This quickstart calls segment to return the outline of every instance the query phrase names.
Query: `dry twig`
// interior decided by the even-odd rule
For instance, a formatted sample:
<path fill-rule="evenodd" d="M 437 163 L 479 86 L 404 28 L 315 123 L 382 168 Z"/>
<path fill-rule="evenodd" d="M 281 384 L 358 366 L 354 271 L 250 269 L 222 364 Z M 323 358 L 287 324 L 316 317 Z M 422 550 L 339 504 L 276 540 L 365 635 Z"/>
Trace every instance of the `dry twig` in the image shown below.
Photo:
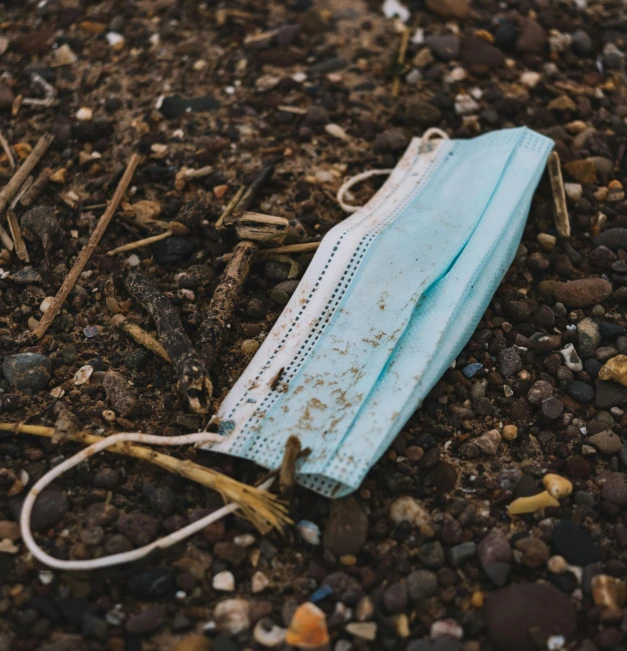
<path fill-rule="evenodd" d="M 28 208 L 35 200 L 47 184 L 52 174 L 52 170 L 49 168 L 44 168 L 28 190 L 23 195 L 21 198 L 21 205 Z"/>
<path fill-rule="evenodd" d="M 0 130 L 0 145 L 4 151 L 7 156 L 11 169 L 15 169 L 16 165 L 14 156 L 10 146 L 3 133 Z"/>
<path fill-rule="evenodd" d="M 284 454 L 280 471 L 280 482 L 281 492 L 288 497 L 293 489 L 295 482 L 295 466 L 301 451 L 301 443 L 297 436 L 290 436 L 286 443 Z"/>
<path fill-rule="evenodd" d="M 30 261 L 28 253 L 16 215 L 12 208 L 7 209 L 7 219 L 12 236 L 15 243 L 15 252 L 18 258 L 23 262 L 27 263 Z"/>
<path fill-rule="evenodd" d="M 571 236 L 570 225 L 560 161 L 559 155 L 554 150 L 550 155 L 547 163 L 553 196 L 554 217 L 556 229 L 559 237 L 566 238 Z"/>
<path fill-rule="evenodd" d="M 262 261 L 274 256 L 314 252 L 319 248 L 321 242 L 310 242 L 308 243 L 304 243 L 287 245 L 274 248 L 264 249 L 259 250 L 257 260 Z M 223 262 L 228 262 L 233 258 L 234 254 L 232 253 L 228 253 L 219 258 Z"/>
<path fill-rule="evenodd" d="M 171 360 L 162 344 L 153 337 L 141 327 L 127 320 L 125 316 L 121 314 L 117 314 L 112 317 L 112 324 L 129 334 L 136 342 L 145 347 L 152 352 L 158 355 L 167 362 L 171 364 Z"/>
<path fill-rule="evenodd" d="M 200 326 L 198 342 L 206 368 L 210 370 L 215 362 L 226 330 L 234 315 L 237 302 L 258 250 L 253 242 L 239 242 L 235 248 L 232 258 L 227 265 L 223 273 L 220 283 L 216 289 Z"/>
<path fill-rule="evenodd" d="M 121 201 L 140 159 L 139 155 L 133 154 L 110 202 L 91 235 L 88 242 L 84 246 L 54 299 L 38 325 L 33 332 L 34 336 L 38 338 L 42 337 L 60 310 L 62 305 L 69 294 L 107 228 Z"/>
<path fill-rule="evenodd" d="M 215 224 L 215 228 L 218 230 L 223 229 L 225 220 L 229 217 L 240 201 L 245 191 L 245 186 L 241 186 L 231 200 L 224 210 Z"/>
<path fill-rule="evenodd" d="M 409 38 L 409 30 L 407 26 L 404 26 L 401 38 L 401 42 L 398 54 L 397 61 L 398 67 L 399 69 L 393 81 L 392 96 L 397 97 L 400 90 L 400 77 L 404 64 Z"/>
<path fill-rule="evenodd" d="M 184 329 L 178 312 L 170 300 L 161 293 L 157 285 L 151 279 L 136 271 L 130 271 L 125 280 L 125 287 L 138 300 L 154 321 L 161 341 L 177 373 L 179 390 L 187 397 L 191 409 L 197 413 L 204 414 L 209 411 L 212 393 L 212 387 L 206 368 Z"/>

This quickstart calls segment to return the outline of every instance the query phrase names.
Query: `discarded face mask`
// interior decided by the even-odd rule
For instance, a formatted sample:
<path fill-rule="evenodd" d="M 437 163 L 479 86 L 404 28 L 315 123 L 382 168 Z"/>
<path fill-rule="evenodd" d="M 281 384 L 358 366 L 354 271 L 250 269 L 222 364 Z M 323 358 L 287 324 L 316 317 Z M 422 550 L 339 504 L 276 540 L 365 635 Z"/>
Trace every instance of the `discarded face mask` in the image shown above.
<path fill-rule="evenodd" d="M 384 185 L 370 201 L 326 235 L 292 298 L 246 370 L 223 402 L 213 420 L 224 440 L 205 446 L 211 450 L 250 459 L 269 469 L 280 466 L 287 439 L 295 435 L 311 453 L 297 463 L 297 482 L 329 497 L 340 497 L 354 491 L 470 338 L 517 251 L 532 197 L 553 144 L 551 140 L 525 128 L 502 130 L 465 141 L 430 140 L 428 132 L 422 139 L 414 139 Z"/>

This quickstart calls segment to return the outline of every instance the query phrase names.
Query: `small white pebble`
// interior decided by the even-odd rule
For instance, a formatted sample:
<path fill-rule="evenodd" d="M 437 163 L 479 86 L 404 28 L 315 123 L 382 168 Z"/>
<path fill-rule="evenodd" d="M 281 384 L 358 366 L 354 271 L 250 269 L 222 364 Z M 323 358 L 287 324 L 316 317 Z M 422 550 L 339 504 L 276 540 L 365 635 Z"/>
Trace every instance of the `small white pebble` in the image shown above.
<path fill-rule="evenodd" d="M 50 395 L 55 398 L 59 398 L 63 397 L 64 394 L 65 396 L 65 390 L 60 386 L 54 388 L 50 391 Z"/>
<path fill-rule="evenodd" d="M 465 80 L 467 76 L 467 72 L 463 67 L 457 66 L 451 71 L 449 76 L 452 82 L 459 82 Z"/>
<path fill-rule="evenodd" d="M 233 574 L 229 571 L 221 571 L 213 577 L 212 587 L 216 590 L 229 592 L 235 590 L 235 579 Z"/>
<path fill-rule="evenodd" d="M 580 199 L 582 195 L 583 189 L 581 184 L 577 183 L 564 183 L 564 188 L 566 196 L 571 200 L 576 201 Z"/>
<path fill-rule="evenodd" d="M 207 66 L 207 62 L 202 59 L 198 59 L 200 60 L 195 61 L 193 65 L 193 69 L 197 71 L 199 71 L 203 69 Z"/>
<path fill-rule="evenodd" d="M 43 570 L 39 572 L 39 579 L 41 583 L 45 585 L 49 585 L 54 579 L 54 573 L 51 571 L 47 570 Z"/>
<path fill-rule="evenodd" d="M 346 141 L 350 140 L 350 137 L 344 130 L 340 125 L 332 123 L 325 125 L 325 130 L 328 134 L 332 136 Z"/>
<path fill-rule="evenodd" d="M 80 385 L 88 383 L 90 378 L 94 371 L 94 368 L 90 365 L 85 365 L 79 368 L 74 377 L 73 383 L 76 385 Z"/>
<path fill-rule="evenodd" d="M 303 72 L 297 72 L 292 75 L 292 79 L 296 82 L 298 83 L 302 83 L 308 79 L 307 74 Z"/>
<path fill-rule="evenodd" d="M 520 80 L 523 85 L 529 88 L 534 88 L 539 82 L 542 76 L 538 72 L 530 71 L 526 71 L 521 74 Z"/>
<path fill-rule="evenodd" d="M 150 36 L 149 41 L 154 47 L 158 46 L 160 43 L 160 35 L 157 33 L 155 33 Z"/>
<path fill-rule="evenodd" d="M 102 417 L 107 421 L 110 422 L 114 422 L 116 419 L 116 415 L 114 411 L 109 409 L 105 409 L 102 413 Z"/>
<path fill-rule="evenodd" d="M 565 640 L 564 636 L 560 635 L 552 635 L 547 640 L 547 651 L 558 651 L 564 648 Z"/>
<path fill-rule="evenodd" d="M 54 297 L 50 297 L 50 296 L 43 299 L 40 305 L 40 310 L 43 314 L 44 313 L 49 309 L 51 304 L 54 299 Z"/>
<path fill-rule="evenodd" d="M 463 629 L 454 619 L 445 619 L 444 620 L 440 620 L 433 623 L 430 630 L 430 638 L 436 638 L 446 636 L 461 640 L 463 637 Z"/>
<path fill-rule="evenodd" d="M 477 112 L 480 108 L 478 104 L 470 95 L 462 94 L 458 94 L 455 98 L 455 110 L 458 115 L 465 115 Z"/>
<path fill-rule="evenodd" d="M 141 263 L 140 259 L 136 254 L 132 254 L 125 260 L 125 264 L 129 266 L 130 267 L 136 267 L 140 265 Z"/>
<path fill-rule="evenodd" d="M 80 121 L 91 121 L 93 117 L 93 109 L 86 107 L 82 107 L 77 111 L 76 115 L 76 119 Z"/>
<path fill-rule="evenodd" d="M 120 49 L 123 45 L 125 40 L 123 36 L 116 32 L 107 32 L 106 37 L 107 41 L 112 48 Z"/>
<path fill-rule="evenodd" d="M 253 593 L 256 594 L 263 591 L 266 587 L 267 588 L 270 582 L 264 573 L 260 571 L 256 571 L 251 580 L 251 588 Z"/>
<path fill-rule="evenodd" d="M 238 535 L 234 537 L 233 541 L 237 546 L 242 547 L 248 547 L 255 543 L 255 536 L 249 533 Z"/>
<path fill-rule="evenodd" d="M 301 520 L 297 526 L 297 530 L 301 536 L 304 541 L 312 545 L 320 545 L 320 529 L 316 524 L 306 520 Z"/>
<path fill-rule="evenodd" d="M 181 590 L 180 590 L 175 593 L 175 598 L 179 600 L 182 600 L 186 598 L 187 597 L 187 593 L 185 591 Z"/>

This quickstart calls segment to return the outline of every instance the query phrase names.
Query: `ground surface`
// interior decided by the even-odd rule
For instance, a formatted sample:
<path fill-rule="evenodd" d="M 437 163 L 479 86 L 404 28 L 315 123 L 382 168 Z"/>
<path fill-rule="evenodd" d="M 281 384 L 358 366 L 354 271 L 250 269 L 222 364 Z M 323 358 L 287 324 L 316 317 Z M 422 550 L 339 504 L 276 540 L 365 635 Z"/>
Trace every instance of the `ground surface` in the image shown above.
<path fill-rule="evenodd" d="M 72 412 L 84 429 L 101 434 L 123 429 L 176 435 L 199 430 L 205 421 L 187 410 L 172 367 L 146 351 L 109 322 L 115 310 L 153 332 L 151 319 L 112 278 L 122 262 L 142 267 L 176 303 L 192 340 L 236 238 L 212 226 L 233 194 L 271 161 L 277 166 L 252 210 L 290 217 L 289 243 L 314 241 L 345 217 L 333 197 L 343 177 L 374 167 L 393 167 L 411 137 L 434 125 L 461 139 L 504 127 L 527 125 L 553 137 L 565 167 L 573 238 L 555 242 L 550 185 L 544 178 L 535 198 L 522 247 L 471 341 L 352 499 L 334 505 L 304 490 L 295 491 L 291 518 L 311 520 L 325 532 L 323 545 L 309 545 L 295 529 L 261 538 L 246 521 L 232 517 L 154 559 L 104 572 L 49 574 L 27 553 L 16 528 L 23 480 L 30 484 L 78 447 L 6 433 L 0 441 L 0 650 L 259 650 L 264 632 L 289 626 L 295 607 L 311 597 L 322 608 L 335 651 L 375 649 L 419 651 L 529 650 L 546 648 L 623 649 L 627 627 L 624 610 L 627 534 L 626 390 L 619 382 L 597 380 L 602 365 L 613 358 L 620 380 L 627 348 L 627 229 L 594 239 L 602 230 L 627 227 L 625 152 L 627 108 L 623 52 L 627 23 L 620 1 L 474 0 L 469 14 L 462 0 L 409 1 L 411 39 L 403 67 L 395 63 L 402 36 L 377 0 L 254 2 L 21 0 L 1 3 L 0 128 L 20 159 L 44 132 L 56 139 L 41 163 L 56 174 L 32 205 L 51 208 L 58 224 L 47 253 L 36 230 L 27 242 L 32 268 L 2 251 L 0 354 L 38 352 L 41 384 L 20 391 L 9 359 L 0 382 L 3 420 L 53 426 L 62 407 Z M 40 544 L 59 558 L 90 558 L 135 547 L 221 506 L 219 496 L 144 463 L 103 454 L 71 472 L 50 489 L 34 523 Z M 284 259 L 254 266 L 213 373 L 217 400 L 228 392 L 278 315 L 291 264 Z M 20 345 L 18 338 L 40 319 L 42 299 L 54 295 L 100 215 L 133 151 L 144 156 L 121 208 L 53 326 L 34 348 Z M 141 200 L 167 222 L 203 205 L 189 236 L 114 259 L 106 251 L 153 233 L 130 223 Z M 512 520 L 505 510 L 513 498 L 538 493 L 547 471 L 569 478 L 575 489 L 556 506 Z M 174 453 L 251 483 L 261 471 L 234 459 L 182 450 Z M 211 111 L 164 114 L 155 109 L 160 96 L 205 97 Z M 211 165 L 210 175 L 175 187 L 177 171 Z M 234 593 L 216 590 L 213 577 L 222 571 L 234 574 Z M 36 74 L 48 82 L 57 101 L 40 107 L 25 100 L 46 98 Z M 566 365 L 559 350 L 572 342 L 584 366 Z M 400 521 L 394 499 L 410 495 L 410 522 Z M 95 370 L 88 383 L 74 385 L 75 372 L 87 363 Z M 556 289 L 555 282 L 594 278 L 581 286 Z M 216 622 L 214 606 L 235 595 L 245 601 L 225 604 Z M 104 391 L 113 370 L 122 394 Z M 5 155 L 0 172 L 4 183 L 13 175 Z M 363 201 L 377 186 L 366 183 L 355 198 Z M 90 122 L 76 118 L 81 107 L 94 111 Z M 392 94 L 394 74 L 401 74 L 398 98 Z M 117 424 L 102 417 L 107 408 L 117 412 Z M 310 258 L 297 256 L 301 274 Z M 192 278 L 178 274 L 198 265 Z M 49 394 L 61 385 L 62 398 Z"/>

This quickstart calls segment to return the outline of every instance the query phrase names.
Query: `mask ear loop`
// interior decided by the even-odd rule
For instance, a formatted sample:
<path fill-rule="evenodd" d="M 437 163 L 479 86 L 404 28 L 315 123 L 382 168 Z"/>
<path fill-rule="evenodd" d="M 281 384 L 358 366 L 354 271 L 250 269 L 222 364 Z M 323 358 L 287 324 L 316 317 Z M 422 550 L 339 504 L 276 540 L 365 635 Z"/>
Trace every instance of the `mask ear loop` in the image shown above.
<path fill-rule="evenodd" d="M 344 201 L 344 196 L 348 190 L 357 184 L 371 177 L 381 175 L 388 175 L 392 173 L 394 169 L 383 169 L 379 170 L 369 170 L 353 176 L 348 179 L 339 189 L 337 193 L 336 198 L 341 207 L 346 213 L 351 214 L 356 212 L 364 206 L 356 206 L 348 204 Z M 430 141 L 434 136 L 447 141 L 450 137 L 442 130 L 438 128 L 431 128 L 424 132 L 419 149 L 419 153 L 423 154 L 433 150 L 430 147 Z"/>
<path fill-rule="evenodd" d="M 36 500 L 43 489 L 64 473 L 95 454 L 114 445 L 125 442 L 136 442 L 145 444 L 170 446 L 216 442 L 218 435 L 205 432 L 195 434 L 169 437 L 136 433 L 120 433 L 112 435 L 97 443 L 92 444 L 58 465 L 36 482 L 27 495 L 20 514 L 20 525 L 23 540 L 31 554 L 41 562 L 50 567 L 61 570 L 91 570 L 131 562 L 144 557 L 156 548 L 164 549 L 181 541 L 240 508 L 237 503 L 231 503 L 204 517 L 160 539 L 136 549 L 130 551 L 88 560 L 68 561 L 55 558 L 43 551 L 35 541 L 30 528 L 31 513 Z M 257 488 L 267 490 L 273 483 L 275 477 L 271 477 Z"/>

